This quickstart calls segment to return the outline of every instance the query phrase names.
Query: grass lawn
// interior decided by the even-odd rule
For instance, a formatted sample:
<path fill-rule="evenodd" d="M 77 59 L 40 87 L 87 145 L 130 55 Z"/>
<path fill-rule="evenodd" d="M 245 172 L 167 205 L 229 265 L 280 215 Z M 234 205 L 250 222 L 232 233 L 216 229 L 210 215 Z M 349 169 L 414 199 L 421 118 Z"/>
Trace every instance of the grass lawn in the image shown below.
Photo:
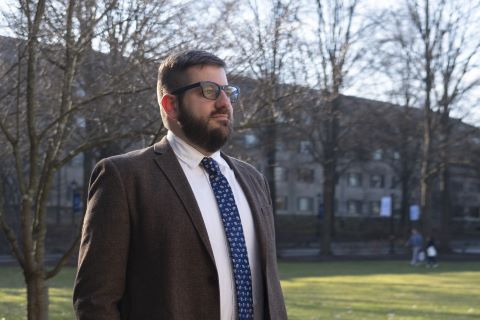
<path fill-rule="evenodd" d="M 407 262 L 397 261 L 369 261 L 364 262 L 292 263 L 283 263 L 280 269 L 289 317 L 292 320 L 322 319 L 379 320 L 404 320 L 438 319 L 453 320 L 480 319 L 480 262 L 452 262 L 442 263 L 437 269 L 426 269 L 422 267 L 410 267 Z"/>
<path fill-rule="evenodd" d="M 444 262 L 436 269 L 426 269 L 422 267 L 412 268 L 406 262 L 396 261 L 371 261 L 365 262 L 280 263 L 280 271 L 290 320 L 326 319 L 377 320 L 407 319 L 411 320 L 430 319 L 444 319 L 453 320 L 480 319 L 480 262 Z M 19 268 L 9 267 L 0 267 L 0 320 L 8 320 L 25 319 L 25 291 L 21 272 Z M 50 299 L 50 320 L 74 319 L 71 304 L 71 290 L 75 269 L 67 268 L 58 276 L 51 280 Z"/>

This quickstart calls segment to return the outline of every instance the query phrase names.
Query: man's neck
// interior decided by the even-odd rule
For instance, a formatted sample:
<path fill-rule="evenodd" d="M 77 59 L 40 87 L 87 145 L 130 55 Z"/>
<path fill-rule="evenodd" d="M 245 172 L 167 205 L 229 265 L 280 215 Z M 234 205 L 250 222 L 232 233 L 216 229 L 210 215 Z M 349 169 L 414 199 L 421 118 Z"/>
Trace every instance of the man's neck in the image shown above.
<path fill-rule="evenodd" d="M 182 131 L 178 132 L 177 130 L 171 130 L 175 135 L 175 136 L 183 141 L 187 144 L 201 153 L 205 156 L 208 157 L 210 157 L 213 153 L 206 150 L 196 145 L 188 139 Z"/>

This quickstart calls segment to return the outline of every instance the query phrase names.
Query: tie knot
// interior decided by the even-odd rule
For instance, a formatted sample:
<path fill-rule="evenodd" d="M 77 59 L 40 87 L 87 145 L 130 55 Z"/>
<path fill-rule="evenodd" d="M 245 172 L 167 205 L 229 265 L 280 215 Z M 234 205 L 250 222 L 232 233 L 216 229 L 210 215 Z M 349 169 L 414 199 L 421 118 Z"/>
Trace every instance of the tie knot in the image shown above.
<path fill-rule="evenodd" d="M 204 157 L 201 162 L 203 166 L 208 173 L 209 175 L 213 175 L 216 176 L 220 174 L 221 174 L 219 166 L 217 162 L 212 158 L 208 157 Z"/>

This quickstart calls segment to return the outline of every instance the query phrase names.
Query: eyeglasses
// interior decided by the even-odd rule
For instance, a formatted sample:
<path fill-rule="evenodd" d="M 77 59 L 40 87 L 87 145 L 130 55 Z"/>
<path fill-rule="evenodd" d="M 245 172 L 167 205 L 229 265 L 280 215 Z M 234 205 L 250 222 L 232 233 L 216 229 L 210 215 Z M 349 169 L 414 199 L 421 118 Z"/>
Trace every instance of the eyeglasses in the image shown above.
<path fill-rule="evenodd" d="M 178 95 L 183 93 L 188 90 L 194 88 L 199 87 L 201 88 L 203 97 L 210 100 L 216 100 L 220 96 L 221 90 L 223 90 L 232 103 L 236 102 L 240 93 L 240 89 L 236 86 L 226 85 L 219 85 L 216 83 L 208 81 L 202 81 L 196 83 L 185 86 L 172 91 L 172 95 Z"/>

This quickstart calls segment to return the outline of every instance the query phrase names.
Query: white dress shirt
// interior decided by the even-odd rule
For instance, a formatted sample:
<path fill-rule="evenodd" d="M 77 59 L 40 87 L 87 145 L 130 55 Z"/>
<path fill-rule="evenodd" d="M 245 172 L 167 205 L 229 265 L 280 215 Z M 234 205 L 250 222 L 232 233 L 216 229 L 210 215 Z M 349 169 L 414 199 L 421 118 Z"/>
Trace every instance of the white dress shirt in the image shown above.
<path fill-rule="evenodd" d="M 207 173 L 201 164 L 201 160 L 206 156 L 178 137 L 172 132 L 168 130 L 167 139 L 175 154 L 185 174 L 199 206 L 208 235 L 212 249 L 218 274 L 220 294 L 220 306 L 221 320 L 236 320 L 235 287 L 228 244 L 217 203 Z M 218 163 L 222 173 L 226 178 L 231 187 L 240 216 L 245 238 L 252 278 L 252 284 L 254 308 L 254 319 L 263 319 L 264 306 L 262 273 L 260 262 L 260 254 L 252 214 L 243 190 L 236 179 L 233 171 L 217 151 L 210 156 Z"/>

